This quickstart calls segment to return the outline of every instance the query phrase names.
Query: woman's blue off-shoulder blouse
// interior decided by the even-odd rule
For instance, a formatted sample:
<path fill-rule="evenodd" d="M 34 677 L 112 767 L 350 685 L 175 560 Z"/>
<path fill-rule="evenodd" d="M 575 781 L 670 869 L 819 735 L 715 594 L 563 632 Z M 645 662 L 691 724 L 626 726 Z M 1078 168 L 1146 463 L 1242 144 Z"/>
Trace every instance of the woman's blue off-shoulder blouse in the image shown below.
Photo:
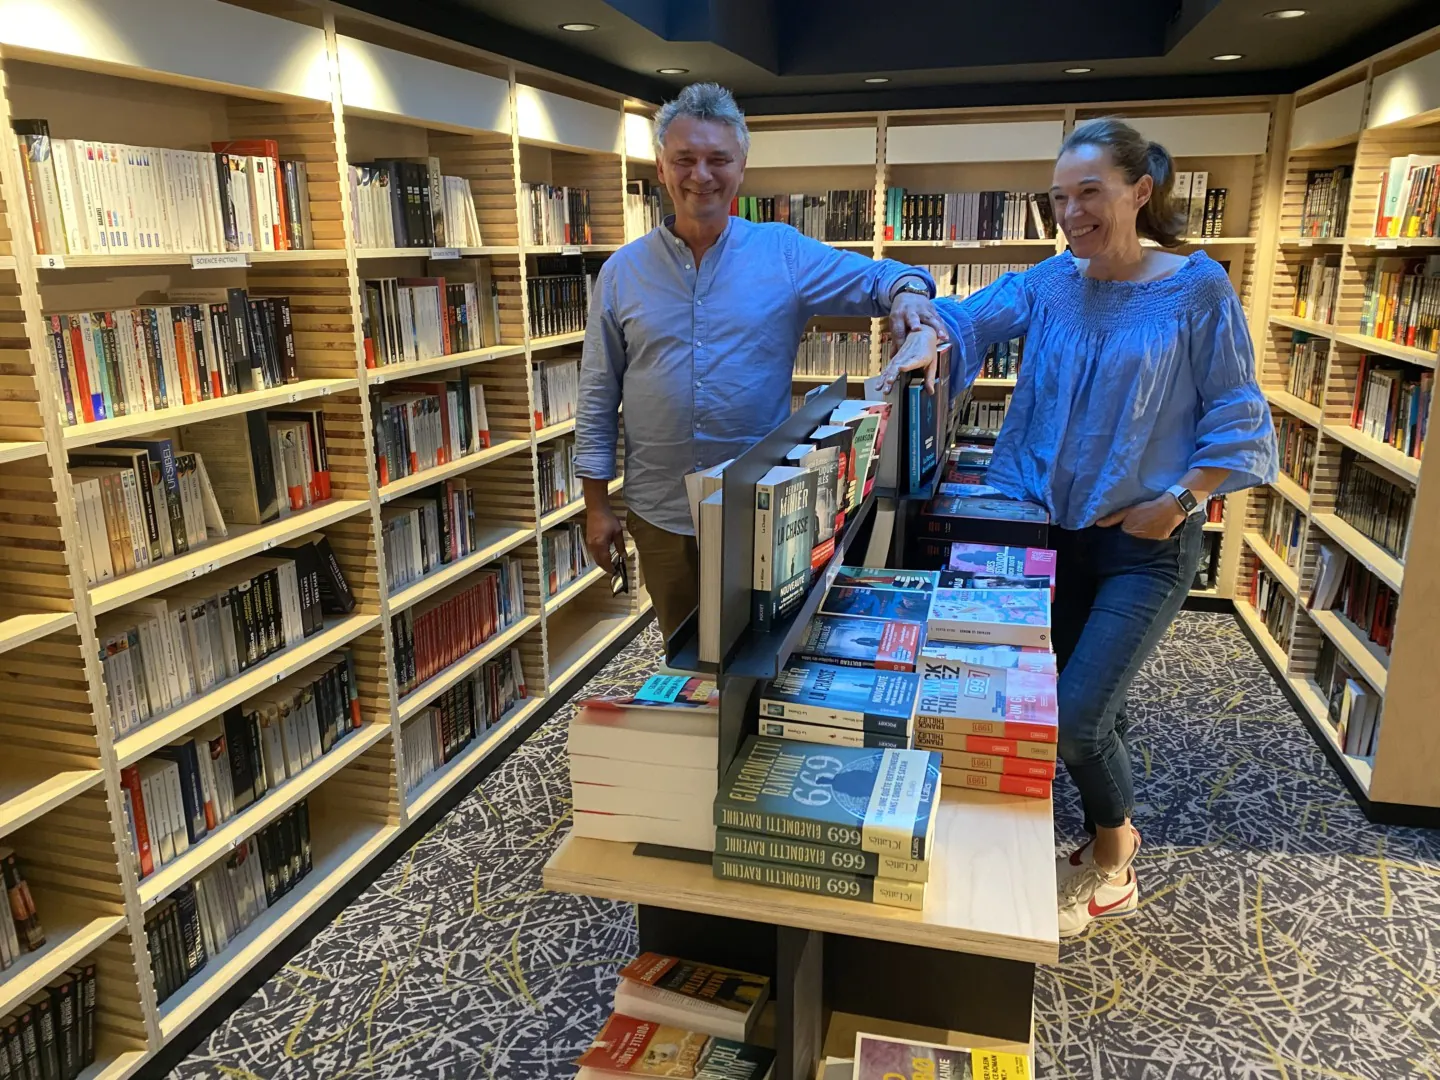
<path fill-rule="evenodd" d="M 1011 404 L 998 439 L 987 482 L 1007 495 L 1045 504 L 1055 525 L 1069 529 L 1085 528 L 1111 512 L 1158 496 L 1192 468 L 1204 466 L 1231 470 L 1216 495 L 1274 481 L 1277 473 L 1276 443 L 1270 409 L 1255 379 L 1253 350 L 1245 315 L 1225 271 L 1203 252 L 1196 252 L 1171 276 L 1146 283 L 1087 279 L 1069 252 L 1050 258 L 1023 273 L 1009 273 L 965 300 L 939 299 L 936 304 L 955 341 L 955 374 L 966 387 L 978 375 L 987 346 L 1024 335 L 1023 359 Z"/>

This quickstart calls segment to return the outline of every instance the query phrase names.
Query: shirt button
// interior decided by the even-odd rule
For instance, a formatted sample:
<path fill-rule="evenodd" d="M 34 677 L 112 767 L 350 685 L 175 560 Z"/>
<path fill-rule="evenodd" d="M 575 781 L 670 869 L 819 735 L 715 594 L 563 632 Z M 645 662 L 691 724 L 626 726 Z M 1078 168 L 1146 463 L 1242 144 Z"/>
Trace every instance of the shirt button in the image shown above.
<path fill-rule="evenodd" d="M 697 340 L 695 344 L 696 348 L 702 348 L 703 346 L 703 342 Z"/>
<path fill-rule="evenodd" d="M 689 270 L 693 268 L 691 264 L 686 264 L 686 269 Z"/>

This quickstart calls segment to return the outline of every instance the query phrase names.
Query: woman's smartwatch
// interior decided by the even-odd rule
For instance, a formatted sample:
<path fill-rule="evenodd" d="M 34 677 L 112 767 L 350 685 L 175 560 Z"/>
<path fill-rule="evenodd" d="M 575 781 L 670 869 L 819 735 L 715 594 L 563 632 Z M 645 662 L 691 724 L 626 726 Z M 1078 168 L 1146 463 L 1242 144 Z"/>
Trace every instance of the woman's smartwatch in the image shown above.
<path fill-rule="evenodd" d="M 1180 484 L 1175 484 L 1167 489 L 1167 493 L 1175 498 L 1187 517 L 1197 512 L 1199 504 L 1193 493 L 1187 488 Z"/>

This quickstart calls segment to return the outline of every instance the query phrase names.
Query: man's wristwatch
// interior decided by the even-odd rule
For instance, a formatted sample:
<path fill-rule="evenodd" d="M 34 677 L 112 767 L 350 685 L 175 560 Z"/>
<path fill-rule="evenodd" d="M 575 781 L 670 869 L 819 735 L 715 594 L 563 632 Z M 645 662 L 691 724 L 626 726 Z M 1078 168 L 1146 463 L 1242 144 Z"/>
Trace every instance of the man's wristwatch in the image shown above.
<path fill-rule="evenodd" d="M 1167 493 L 1175 498 L 1187 517 L 1197 512 L 1199 504 L 1193 493 L 1187 488 L 1180 484 L 1175 484 L 1167 489 Z"/>
<path fill-rule="evenodd" d="M 931 291 L 914 276 L 901 279 L 901 283 L 892 291 L 889 299 L 891 304 L 903 293 L 913 293 L 931 299 Z"/>

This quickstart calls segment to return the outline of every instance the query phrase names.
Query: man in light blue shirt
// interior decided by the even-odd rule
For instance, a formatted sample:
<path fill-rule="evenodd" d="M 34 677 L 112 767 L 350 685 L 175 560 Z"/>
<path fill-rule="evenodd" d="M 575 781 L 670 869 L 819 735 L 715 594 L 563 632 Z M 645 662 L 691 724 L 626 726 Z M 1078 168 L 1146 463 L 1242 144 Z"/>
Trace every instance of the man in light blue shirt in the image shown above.
<path fill-rule="evenodd" d="M 677 210 L 665 224 L 619 250 L 605 264 L 594 287 L 584 345 L 576 428 L 576 472 L 583 478 L 589 552 L 599 565 L 609 566 L 612 548 L 624 549 L 623 532 L 610 505 L 606 483 L 616 476 L 617 410 L 624 403 L 626 447 L 624 484 L 629 523 L 662 633 L 669 637 L 697 606 L 697 551 L 683 476 L 741 454 L 790 415 L 793 364 L 807 320 L 814 316 L 889 316 L 897 338 L 925 324 L 946 332 L 933 307 L 934 281 L 920 268 L 832 248 L 783 224 L 755 224 L 729 215 L 743 175 L 750 134 L 730 92 L 714 84 L 693 84 L 660 110 L 656 118 L 657 172 Z"/>

